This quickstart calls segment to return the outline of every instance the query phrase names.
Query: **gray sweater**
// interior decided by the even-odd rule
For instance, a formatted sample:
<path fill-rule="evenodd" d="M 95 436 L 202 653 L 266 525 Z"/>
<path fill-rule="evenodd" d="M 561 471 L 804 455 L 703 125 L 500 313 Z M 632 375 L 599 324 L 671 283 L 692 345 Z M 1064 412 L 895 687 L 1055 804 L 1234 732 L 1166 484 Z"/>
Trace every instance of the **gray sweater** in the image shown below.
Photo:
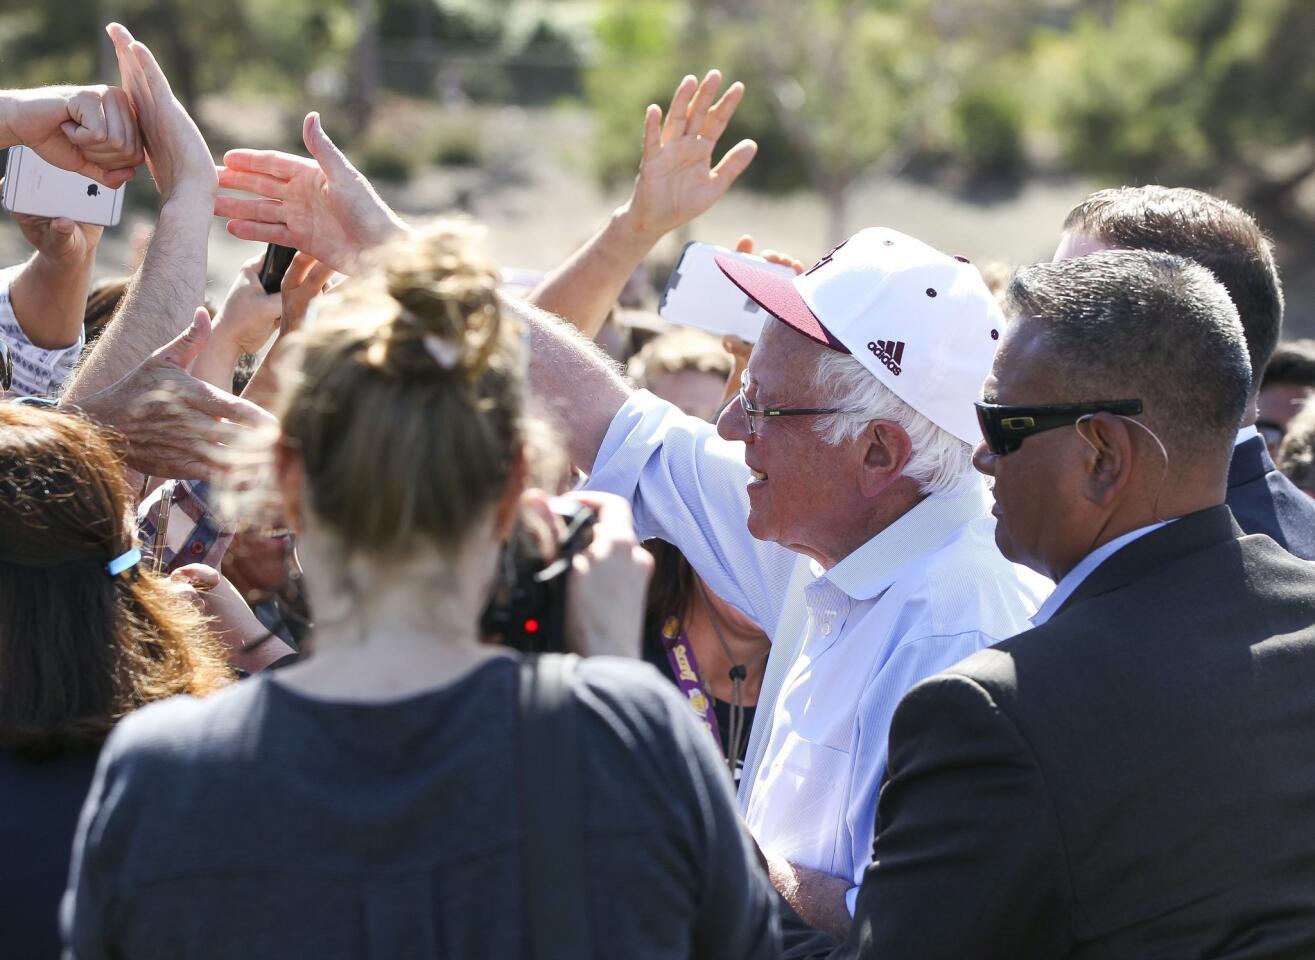
<path fill-rule="evenodd" d="M 105 748 L 81 819 L 63 918 L 67 955 L 79 958 L 318 958 L 527 957 L 521 827 L 517 803 L 516 662 L 489 662 L 450 686 L 399 702 L 364 705 L 317 700 L 294 693 L 272 676 L 258 677 L 205 700 L 182 697 L 144 708 L 120 724 Z M 734 810 L 728 778 L 711 741 L 678 694 L 647 664 L 599 657 L 581 662 L 573 680 L 580 713 L 588 908 L 597 958 L 765 958 L 775 956 L 778 936 L 773 897 Z"/>

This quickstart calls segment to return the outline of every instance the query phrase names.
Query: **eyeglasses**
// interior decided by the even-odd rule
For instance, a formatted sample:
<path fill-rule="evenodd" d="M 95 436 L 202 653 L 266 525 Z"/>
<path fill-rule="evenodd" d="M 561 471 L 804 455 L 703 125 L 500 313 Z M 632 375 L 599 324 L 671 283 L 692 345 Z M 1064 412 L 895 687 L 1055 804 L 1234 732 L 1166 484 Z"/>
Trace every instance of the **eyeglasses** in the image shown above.
<path fill-rule="evenodd" d="M 745 370 L 741 376 L 741 386 L 738 392 L 738 398 L 747 420 L 751 438 L 756 439 L 756 424 L 758 419 L 768 417 L 807 416 L 855 412 L 836 407 L 824 408 L 766 408 L 754 406 L 747 397 L 748 374 Z"/>
<path fill-rule="evenodd" d="M 1137 399 L 1050 405 L 1005 405 L 980 402 L 975 403 L 979 424 L 988 449 L 996 456 L 1004 456 L 1019 449 L 1024 439 L 1034 434 L 1076 423 L 1084 417 L 1103 412 L 1124 416 L 1134 416 L 1143 412 L 1142 402 Z"/>
<path fill-rule="evenodd" d="M 8 391 L 12 384 L 13 372 L 13 366 L 9 348 L 7 344 L 0 340 L 0 393 Z"/>

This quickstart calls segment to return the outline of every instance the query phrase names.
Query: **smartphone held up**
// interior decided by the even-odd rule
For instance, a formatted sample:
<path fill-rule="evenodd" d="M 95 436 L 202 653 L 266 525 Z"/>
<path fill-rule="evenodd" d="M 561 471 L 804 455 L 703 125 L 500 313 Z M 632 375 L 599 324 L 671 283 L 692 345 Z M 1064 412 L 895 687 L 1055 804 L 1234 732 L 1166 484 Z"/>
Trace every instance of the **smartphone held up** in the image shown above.
<path fill-rule="evenodd" d="M 82 223 L 115 227 L 121 220 L 125 187 L 111 189 L 85 176 L 50 164 L 25 145 L 8 148 L 4 180 L 3 207 L 10 212 L 53 219 L 66 218 Z"/>
<path fill-rule="evenodd" d="M 694 242 L 686 245 L 659 301 L 659 315 L 670 323 L 701 329 L 720 335 L 734 335 L 750 343 L 757 342 L 766 315 L 760 306 L 748 297 L 726 277 L 715 261 L 716 256 L 731 257 L 786 277 L 793 277 L 796 273 L 791 267 L 770 262 L 760 257 L 705 243 Z"/>

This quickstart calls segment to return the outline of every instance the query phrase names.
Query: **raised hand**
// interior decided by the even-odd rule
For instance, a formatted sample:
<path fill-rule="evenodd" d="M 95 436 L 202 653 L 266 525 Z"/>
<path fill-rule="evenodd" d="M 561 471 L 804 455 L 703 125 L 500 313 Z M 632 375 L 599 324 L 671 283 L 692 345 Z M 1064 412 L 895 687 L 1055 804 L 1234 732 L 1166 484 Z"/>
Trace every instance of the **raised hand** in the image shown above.
<path fill-rule="evenodd" d="M 131 179 L 144 158 L 138 123 L 128 96 L 123 89 L 99 85 L 82 87 L 60 86 L 8 92 L 0 95 L 0 146 L 20 144 L 29 147 L 48 162 L 91 178 L 111 188 L 116 188 Z"/>
<path fill-rule="evenodd" d="M 304 141 L 314 160 L 278 151 L 240 149 L 227 152 L 219 172 L 220 187 L 257 195 L 258 199 L 218 196 L 214 209 L 216 215 L 229 218 L 228 232 L 239 239 L 280 244 L 297 248 L 337 270 L 348 274 L 363 253 L 408 229 L 324 131 L 318 112 L 307 115 L 303 128 Z"/>
<path fill-rule="evenodd" d="M 198 308 L 191 326 L 173 341 L 161 348 L 126 377 L 106 389 L 79 401 L 76 406 L 87 416 L 118 431 L 125 441 L 125 459 L 129 467 L 140 473 L 161 478 L 208 479 L 228 467 L 222 448 L 234 441 L 241 429 L 275 425 L 274 419 L 257 406 L 194 378 L 189 371 L 209 339 L 210 321 L 204 308 Z"/>
<path fill-rule="evenodd" d="M 700 215 L 713 205 L 749 165 L 758 150 L 753 140 L 743 140 L 726 153 L 715 167 L 711 164 L 714 151 L 744 94 L 744 86 L 737 81 L 714 103 L 722 78 L 720 71 L 710 70 L 701 83 L 692 75 L 686 76 L 677 87 L 664 120 L 660 106 L 650 104 L 645 115 L 643 157 L 632 195 L 623 210 L 640 234 L 656 239 Z"/>
<path fill-rule="evenodd" d="M 172 92 L 168 81 L 151 51 L 120 24 L 112 23 L 105 28 L 115 47 L 123 86 L 131 100 L 145 146 L 146 160 L 162 197 L 167 200 L 182 191 L 212 197 L 217 191 L 217 180 L 211 154 L 196 124 Z"/>

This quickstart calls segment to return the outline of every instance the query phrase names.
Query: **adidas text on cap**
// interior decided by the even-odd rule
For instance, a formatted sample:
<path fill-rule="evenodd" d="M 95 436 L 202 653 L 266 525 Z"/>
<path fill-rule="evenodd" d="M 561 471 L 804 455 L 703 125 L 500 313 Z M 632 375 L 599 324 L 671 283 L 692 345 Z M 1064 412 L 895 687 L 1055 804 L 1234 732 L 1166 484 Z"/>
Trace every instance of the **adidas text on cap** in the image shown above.
<path fill-rule="evenodd" d="M 773 316 L 814 341 L 852 355 L 899 398 L 940 427 L 972 446 L 981 439 L 973 402 L 978 399 L 1003 329 L 1003 315 L 976 268 L 964 258 L 948 256 L 909 236 L 884 228 L 867 228 L 843 242 L 803 274 L 792 279 L 769 273 L 742 261 L 718 256 L 717 263 L 731 281 Z"/>

